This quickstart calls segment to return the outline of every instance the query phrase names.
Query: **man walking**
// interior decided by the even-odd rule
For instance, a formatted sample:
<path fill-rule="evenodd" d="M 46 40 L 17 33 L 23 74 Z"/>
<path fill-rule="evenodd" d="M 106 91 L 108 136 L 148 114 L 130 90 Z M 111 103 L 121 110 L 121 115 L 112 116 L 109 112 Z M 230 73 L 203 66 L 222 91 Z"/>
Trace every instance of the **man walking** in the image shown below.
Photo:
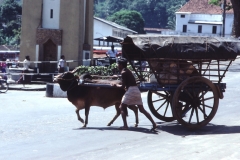
<path fill-rule="evenodd" d="M 152 130 L 154 130 L 157 128 L 157 124 L 154 121 L 149 113 L 144 109 L 141 96 L 141 93 L 136 83 L 136 81 L 132 73 L 128 68 L 127 70 L 127 60 L 124 58 L 122 58 L 118 60 L 118 68 L 121 72 L 122 80 L 122 85 L 116 84 L 112 84 L 112 86 L 120 87 L 125 89 L 126 91 L 123 97 L 120 105 L 121 113 L 123 121 L 124 126 L 119 128 L 127 131 L 128 127 L 126 118 L 127 114 L 127 106 L 132 105 L 137 105 L 139 109 L 139 111 L 145 115 L 151 122 L 153 126 Z"/>

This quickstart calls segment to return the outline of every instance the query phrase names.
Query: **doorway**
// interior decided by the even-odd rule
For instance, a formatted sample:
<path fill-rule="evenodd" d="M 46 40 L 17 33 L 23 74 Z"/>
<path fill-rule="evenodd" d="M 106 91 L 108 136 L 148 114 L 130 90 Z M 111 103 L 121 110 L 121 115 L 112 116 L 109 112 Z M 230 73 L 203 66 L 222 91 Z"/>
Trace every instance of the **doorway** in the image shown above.
<path fill-rule="evenodd" d="M 45 43 L 43 45 L 43 55 L 41 59 L 44 61 L 48 61 L 42 64 L 42 72 L 45 73 L 55 73 L 57 70 L 57 63 L 50 63 L 50 61 L 57 61 L 57 45 L 50 39 Z"/>

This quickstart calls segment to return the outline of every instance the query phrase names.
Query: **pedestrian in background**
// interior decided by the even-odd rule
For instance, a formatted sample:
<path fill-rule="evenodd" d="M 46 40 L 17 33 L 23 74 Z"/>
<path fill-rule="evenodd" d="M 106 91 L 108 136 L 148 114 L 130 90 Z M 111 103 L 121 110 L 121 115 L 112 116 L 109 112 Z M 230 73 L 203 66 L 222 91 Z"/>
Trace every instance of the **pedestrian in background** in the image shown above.
<path fill-rule="evenodd" d="M 24 61 L 23 62 L 23 69 L 22 73 L 26 74 L 29 73 L 30 65 L 30 56 L 26 56 Z M 16 82 L 19 84 L 24 84 L 32 82 L 31 81 L 31 75 L 22 75 L 18 81 Z"/>
<path fill-rule="evenodd" d="M 107 57 L 109 57 L 109 61 L 110 65 L 113 65 L 111 64 L 116 63 L 117 54 L 118 54 L 117 50 L 114 49 L 114 45 L 112 45 L 111 48 L 111 50 L 108 50 L 106 53 Z"/>
<path fill-rule="evenodd" d="M 2 73 L 6 73 L 6 66 L 7 68 L 6 60 L 7 59 L 3 58 L 0 66 L 1 66 L 1 71 Z"/>
<path fill-rule="evenodd" d="M 64 73 L 65 61 L 65 56 L 63 55 L 62 54 L 61 58 L 58 63 L 58 73 Z"/>

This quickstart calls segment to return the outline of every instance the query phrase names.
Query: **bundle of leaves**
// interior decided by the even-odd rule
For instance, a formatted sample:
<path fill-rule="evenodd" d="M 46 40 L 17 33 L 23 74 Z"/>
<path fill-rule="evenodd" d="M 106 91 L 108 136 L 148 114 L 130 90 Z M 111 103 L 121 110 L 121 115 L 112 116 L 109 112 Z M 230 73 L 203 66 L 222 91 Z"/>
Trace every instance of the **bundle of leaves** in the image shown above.
<path fill-rule="evenodd" d="M 108 66 L 109 67 L 103 66 L 81 66 L 77 67 L 77 73 L 75 74 L 80 75 L 81 75 L 85 73 L 91 74 L 92 75 L 105 76 L 109 76 L 116 75 L 120 74 L 120 71 L 119 71 L 116 63 L 113 64 Z M 127 68 L 131 70 L 131 71 L 133 70 L 130 64 L 129 66 L 128 64 Z"/>

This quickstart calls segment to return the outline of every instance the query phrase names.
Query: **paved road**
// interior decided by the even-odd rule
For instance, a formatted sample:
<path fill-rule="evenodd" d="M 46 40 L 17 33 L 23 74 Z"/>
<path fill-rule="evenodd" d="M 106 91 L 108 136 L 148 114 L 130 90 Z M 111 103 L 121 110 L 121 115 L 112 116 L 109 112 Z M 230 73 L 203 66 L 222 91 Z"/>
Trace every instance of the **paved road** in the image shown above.
<path fill-rule="evenodd" d="M 239 86 L 240 72 L 237 72 L 239 65 L 238 60 L 230 69 L 224 80 L 227 84 L 227 89 L 224 95 L 224 99 L 220 101 L 219 108 L 215 116 L 209 125 L 196 131 L 190 131 L 180 125 L 176 121 L 169 123 L 163 122 L 155 118 L 159 125 L 158 133 L 150 132 L 151 123 L 140 113 L 140 123 L 138 128 L 134 128 L 134 115 L 130 110 L 128 120 L 130 127 L 130 131 L 121 131 L 117 129 L 122 123 L 120 116 L 110 128 L 106 126 L 113 116 L 115 112 L 113 107 L 104 110 L 98 107 L 92 107 L 90 112 L 88 129 L 81 129 L 81 124 L 77 120 L 74 106 L 64 98 L 47 98 L 44 91 L 17 91 L 11 90 L 4 94 L 0 94 L 1 101 L 0 114 L 0 159 L 8 160 L 19 159 L 29 160 L 36 159 L 50 159 L 97 160 L 127 160 L 138 159 L 142 160 L 149 159 L 153 160 L 166 159 L 173 159 L 190 160 L 195 159 L 199 160 L 206 159 L 216 160 L 221 159 L 240 159 L 240 154 L 239 150 L 240 146 L 240 118 Z M 144 105 L 146 106 L 146 93 L 143 93 Z M 84 117 L 83 110 L 80 114 Z"/>

